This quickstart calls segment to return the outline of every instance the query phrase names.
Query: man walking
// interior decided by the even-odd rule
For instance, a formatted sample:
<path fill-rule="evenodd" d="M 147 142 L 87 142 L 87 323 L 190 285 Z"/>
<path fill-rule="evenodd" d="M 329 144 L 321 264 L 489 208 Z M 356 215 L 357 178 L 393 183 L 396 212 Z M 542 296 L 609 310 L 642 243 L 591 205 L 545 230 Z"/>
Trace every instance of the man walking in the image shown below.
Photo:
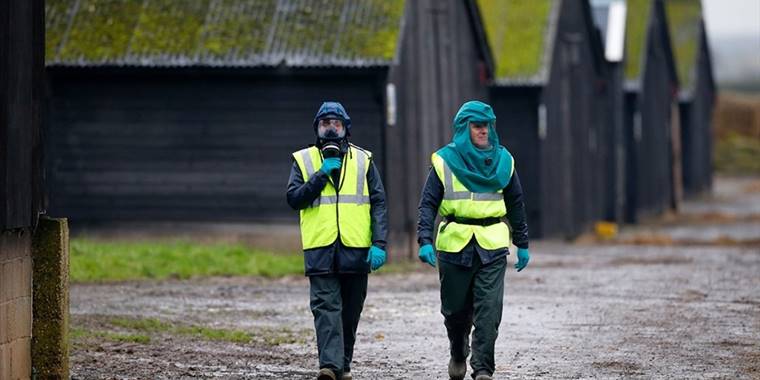
<path fill-rule="evenodd" d="M 292 208 L 300 211 L 300 224 L 305 263 L 305 272 L 310 281 L 310 305 L 314 319 L 319 356 L 319 380 L 352 380 L 350 370 L 356 333 L 367 290 L 368 273 L 380 268 L 386 261 L 387 218 L 384 188 L 370 152 L 350 143 L 348 139 L 351 133 L 351 119 L 341 104 L 336 102 L 324 102 L 315 116 L 313 124 L 317 144 L 295 152 L 287 190 L 287 201 Z"/>
<path fill-rule="evenodd" d="M 470 352 L 470 331 L 473 325 L 471 366 L 473 378 L 477 380 L 491 380 L 495 369 L 494 349 L 502 314 L 502 306 L 508 249 L 512 241 L 517 247 L 518 261 L 515 266 L 518 272 L 524 269 L 529 261 L 527 225 L 521 187 L 511 154 L 500 143 L 494 127 L 496 118 L 490 106 L 479 101 L 469 101 L 461 107 L 454 119 L 452 142 L 432 154 L 432 165 L 419 204 L 418 229 L 419 259 L 435 267 L 438 262 L 441 297 L 441 309 L 450 344 L 450 359 L 448 369 L 450 379 L 464 379 L 466 372 L 466 360 Z M 433 225 L 437 212 L 442 216 L 433 248 Z M 509 226 L 503 221 L 506 216 Z"/>

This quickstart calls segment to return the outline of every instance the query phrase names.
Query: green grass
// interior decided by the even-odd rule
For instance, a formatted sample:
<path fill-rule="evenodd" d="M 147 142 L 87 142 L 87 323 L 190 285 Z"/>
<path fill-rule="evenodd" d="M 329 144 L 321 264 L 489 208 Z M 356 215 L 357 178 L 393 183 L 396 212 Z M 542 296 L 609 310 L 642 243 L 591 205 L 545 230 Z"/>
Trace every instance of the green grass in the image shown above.
<path fill-rule="evenodd" d="M 120 330 L 128 330 L 129 332 L 121 332 L 109 331 L 101 329 L 93 330 L 77 327 L 71 329 L 69 334 L 71 341 L 78 344 L 93 339 L 103 339 L 114 342 L 124 342 L 146 344 L 151 343 L 151 336 L 164 333 L 172 335 L 187 336 L 212 341 L 220 341 L 236 343 L 250 343 L 253 335 L 241 330 L 212 328 L 196 325 L 183 325 L 162 321 L 156 318 L 146 318 L 142 319 L 119 317 L 108 321 L 109 325 Z M 277 332 L 277 334 L 265 331 L 261 340 L 273 345 L 294 342 L 294 334 L 288 331 Z"/>
<path fill-rule="evenodd" d="M 116 241 L 99 241 L 73 238 L 70 247 L 70 276 L 72 282 L 100 282 L 149 279 L 184 278 L 211 276 L 253 276 L 276 277 L 295 274 L 303 274 L 304 267 L 302 254 L 277 254 L 253 249 L 242 245 L 220 244 L 204 244 L 182 241 L 165 242 L 161 241 L 138 241 L 134 242 Z"/>
<path fill-rule="evenodd" d="M 247 343 L 251 341 L 251 335 L 244 331 L 239 330 L 217 329 L 200 326 L 178 326 L 173 331 L 178 334 L 181 335 L 197 337 L 202 339 L 214 341 L 221 341 L 237 343 Z"/>
<path fill-rule="evenodd" d="M 239 343 L 247 343 L 251 341 L 251 335 L 242 330 L 218 329 L 195 325 L 180 325 L 169 322 L 162 321 L 156 318 L 146 318 L 140 319 L 120 317 L 110 320 L 110 324 L 120 328 L 139 331 L 145 333 L 167 333 L 175 335 L 180 335 L 196 337 L 207 340 L 218 341 L 223 341 Z"/>
<path fill-rule="evenodd" d="M 157 318 L 115 318 L 110 321 L 111 325 L 120 328 L 154 334 L 159 333 L 167 333 L 175 335 L 182 335 L 195 337 L 208 340 L 219 340 L 227 342 L 242 343 L 247 343 L 251 341 L 251 335 L 243 331 L 239 330 L 217 329 L 195 325 L 181 325 L 163 321 Z"/>
<path fill-rule="evenodd" d="M 760 174 L 760 144 L 760 140 L 731 132 L 724 137 L 716 141 L 715 155 L 714 163 L 716 171 L 726 174 L 734 174 L 738 175 L 749 174 Z"/>
<path fill-rule="evenodd" d="M 182 324 L 161 320 L 157 318 L 143 318 L 117 317 L 106 320 L 97 330 L 87 330 L 80 327 L 70 329 L 70 337 L 74 343 L 80 344 L 92 338 L 97 338 L 120 342 L 149 343 L 152 337 L 162 334 L 190 337 L 210 341 L 219 341 L 235 343 L 248 343 L 255 341 L 273 346 L 283 344 L 290 344 L 303 343 L 310 330 L 296 331 L 286 328 L 257 328 L 249 332 L 235 329 L 214 328 L 198 325 Z"/>
<path fill-rule="evenodd" d="M 121 328 L 141 331 L 146 332 L 163 332 L 172 330 L 174 325 L 168 322 L 164 322 L 156 318 L 144 318 L 140 319 L 120 317 L 111 320 L 110 324 Z"/>
<path fill-rule="evenodd" d="M 103 339 L 114 342 L 148 344 L 151 340 L 150 336 L 143 334 L 120 333 L 101 331 L 92 331 L 81 328 L 72 328 L 69 333 L 69 337 L 71 340 L 76 342 L 88 339 Z"/>

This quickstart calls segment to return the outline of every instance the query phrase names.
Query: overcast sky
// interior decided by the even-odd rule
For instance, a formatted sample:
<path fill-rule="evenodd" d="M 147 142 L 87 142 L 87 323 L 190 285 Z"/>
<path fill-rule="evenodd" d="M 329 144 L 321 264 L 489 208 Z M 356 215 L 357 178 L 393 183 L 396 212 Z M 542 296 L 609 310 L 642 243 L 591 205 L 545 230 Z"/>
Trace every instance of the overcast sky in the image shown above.
<path fill-rule="evenodd" d="M 704 12 L 708 32 L 712 38 L 721 38 L 725 36 L 754 36 L 757 40 L 758 44 L 757 48 L 760 49 L 760 0 L 703 0 Z"/>
<path fill-rule="evenodd" d="M 760 84 L 760 0 L 703 0 L 704 16 L 714 63 L 713 68 L 718 82 L 749 82 Z"/>

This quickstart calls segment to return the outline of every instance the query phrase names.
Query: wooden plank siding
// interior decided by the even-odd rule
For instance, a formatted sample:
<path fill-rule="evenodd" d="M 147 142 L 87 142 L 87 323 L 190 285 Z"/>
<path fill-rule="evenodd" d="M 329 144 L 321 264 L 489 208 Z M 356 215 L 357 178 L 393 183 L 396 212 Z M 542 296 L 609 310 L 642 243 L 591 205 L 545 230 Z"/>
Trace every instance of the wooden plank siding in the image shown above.
<path fill-rule="evenodd" d="M 310 123 L 322 100 L 341 100 L 355 123 L 352 141 L 373 151 L 386 187 L 393 255 L 411 256 L 416 250 L 416 224 L 419 195 L 428 172 L 432 152 L 450 141 L 452 118 L 466 100 L 488 101 L 487 85 L 492 69 L 476 6 L 469 0 L 405 1 L 400 43 L 392 61 L 380 66 L 318 66 L 296 69 L 284 64 L 276 68 L 212 68 L 68 67 L 50 66 L 51 119 L 48 125 L 50 187 L 60 189 L 51 200 L 51 213 L 70 216 L 73 221 L 146 220 L 163 219 L 270 221 L 296 222 L 298 215 L 287 208 L 284 194 L 290 162 L 289 153 L 314 141 Z M 395 125 L 386 125 L 387 84 L 395 85 L 397 118 Z"/>
<path fill-rule="evenodd" d="M 470 100 L 479 100 L 488 102 L 486 58 L 478 47 L 479 43 L 467 1 L 455 0 L 438 1 L 430 0 L 406 1 L 404 38 L 401 43 L 400 62 L 390 70 L 389 82 L 397 87 L 398 124 L 388 128 L 386 135 L 386 148 L 388 159 L 386 188 L 388 192 L 389 214 L 392 234 L 390 240 L 396 248 L 411 255 L 416 251 L 416 229 L 417 209 L 421 191 L 429 171 L 431 154 L 450 141 L 452 132 L 451 127 L 454 115 L 463 103 Z"/>
<path fill-rule="evenodd" d="M 548 74 L 547 83 L 531 85 L 496 86 L 490 93 L 495 109 L 499 134 L 515 157 L 527 204 L 528 220 L 532 237 L 574 237 L 588 229 L 592 222 L 603 218 L 603 210 L 600 204 L 599 183 L 607 181 L 599 147 L 604 121 L 598 110 L 605 102 L 604 94 L 598 92 L 598 83 L 605 78 L 597 63 L 594 49 L 600 49 L 590 32 L 592 20 L 585 16 L 586 10 L 581 2 L 563 1 L 559 5 L 557 25 L 553 35 L 545 37 L 553 41 L 551 53 L 547 55 Z M 541 125 L 539 114 L 542 107 L 545 111 L 545 130 Z"/>
<path fill-rule="evenodd" d="M 626 98 L 626 119 L 628 144 L 629 166 L 627 172 L 627 194 L 628 206 L 627 221 L 634 223 L 645 217 L 657 215 L 671 208 L 674 202 L 672 142 L 671 112 L 675 99 L 678 82 L 672 64 L 672 55 L 662 3 L 656 0 L 651 10 L 651 18 L 646 36 L 646 50 L 643 55 L 643 70 L 638 89 L 629 89 Z"/>
<path fill-rule="evenodd" d="M 1 2 L 0 7 L 0 230 L 33 226 L 36 222 L 37 215 L 44 207 L 44 197 L 41 191 L 42 172 L 39 163 L 42 153 L 40 142 L 40 129 L 41 115 L 39 106 L 43 88 L 42 84 L 44 41 L 43 4 L 41 0 Z"/>
<path fill-rule="evenodd" d="M 492 105 L 497 117 L 496 128 L 502 143 L 511 153 L 515 161 L 515 169 L 518 173 L 523 187 L 527 218 L 531 237 L 544 236 L 541 204 L 543 191 L 539 169 L 545 157 L 545 151 L 540 142 L 538 129 L 539 121 L 539 101 L 540 89 L 536 87 L 491 87 L 491 93 Z"/>
<path fill-rule="evenodd" d="M 51 119 L 47 130 L 51 156 L 47 163 L 51 188 L 56 190 L 51 199 L 51 214 L 68 216 L 74 221 L 149 220 L 215 221 L 228 220 L 272 222 L 297 220 L 297 214 L 285 203 L 285 190 L 292 161 L 290 153 L 315 142 L 312 120 L 323 100 L 337 100 L 343 103 L 352 119 L 352 142 L 373 151 L 379 170 L 384 168 L 382 93 L 383 71 L 365 70 L 352 73 L 345 70 L 326 70 L 317 74 L 280 75 L 273 73 L 242 74 L 162 72 L 140 69 L 103 73 L 93 70 L 51 70 Z"/>
<path fill-rule="evenodd" d="M 684 190 L 685 195 L 692 197 L 709 191 L 712 187 L 713 172 L 712 159 L 712 142 L 713 138 L 712 123 L 712 115 L 716 88 L 713 81 L 711 62 L 704 27 L 700 35 L 700 45 L 698 58 L 696 64 L 696 83 L 689 97 L 680 102 L 679 107 L 682 129 L 683 168 Z"/>
<path fill-rule="evenodd" d="M 39 213 L 44 210 L 44 194 L 42 190 L 43 173 L 41 164 L 42 150 L 40 135 L 41 113 L 40 103 L 43 89 L 44 55 L 44 9 L 42 0 L 27 0 L 23 1 L 0 1 L 0 379 L 27 379 L 32 377 L 31 343 L 32 339 L 32 236 L 37 223 Z"/>

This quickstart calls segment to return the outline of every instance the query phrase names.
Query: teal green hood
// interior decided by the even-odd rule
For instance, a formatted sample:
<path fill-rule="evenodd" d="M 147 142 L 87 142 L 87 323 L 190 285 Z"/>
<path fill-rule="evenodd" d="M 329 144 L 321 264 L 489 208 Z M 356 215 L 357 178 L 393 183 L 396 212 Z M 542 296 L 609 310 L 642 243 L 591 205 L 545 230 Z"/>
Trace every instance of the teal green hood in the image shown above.
<path fill-rule="evenodd" d="M 453 123 L 453 137 L 451 142 L 437 151 L 438 155 L 442 157 L 457 178 L 469 191 L 479 193 L 494 192 L 506 187 L 512 176 L 512 156 L 500 143 L 495 128 L 496 117 L 491 107 L 487 104 L 477 101 L 470 101 L 463 104 L 455 116 Z M 479 149 L 474 146 L 470 138 L 469 126 L 470 122 L 488 123 L 490 149 Z"/>

